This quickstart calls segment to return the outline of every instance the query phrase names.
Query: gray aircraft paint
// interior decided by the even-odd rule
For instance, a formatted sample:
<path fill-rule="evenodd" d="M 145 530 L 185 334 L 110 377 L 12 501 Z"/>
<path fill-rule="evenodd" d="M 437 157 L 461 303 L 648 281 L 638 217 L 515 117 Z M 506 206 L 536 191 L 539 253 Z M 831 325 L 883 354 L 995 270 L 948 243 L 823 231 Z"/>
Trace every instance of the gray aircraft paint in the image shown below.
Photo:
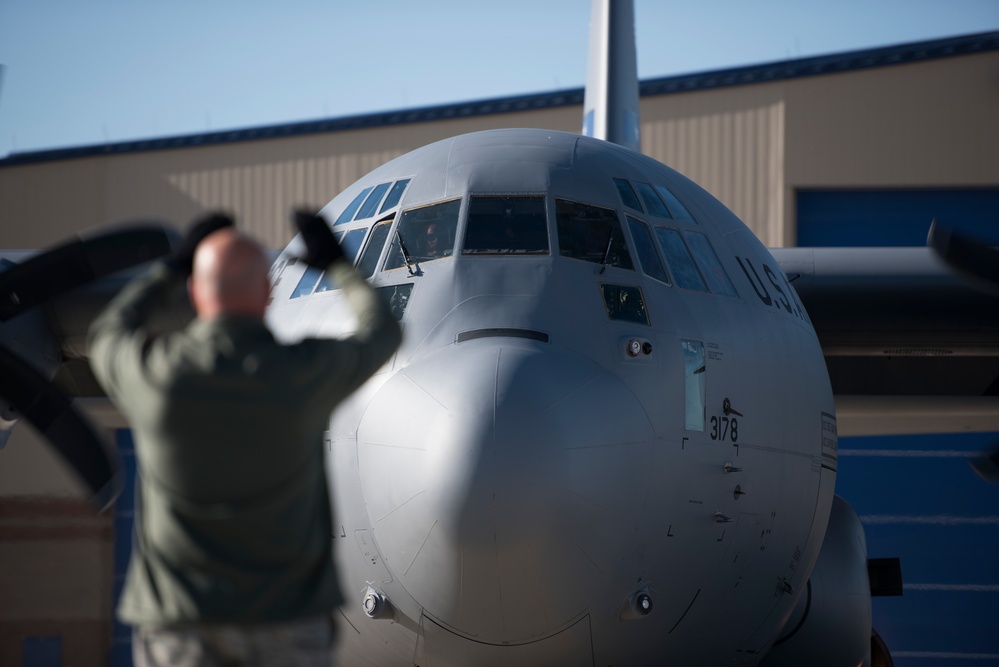
<path fill-rule="evenodd" d="M 379 664 L 569 664 L 567 655 L 592 653 L 594 664 L 660 664 L 672 660 L 755 665 L 798 599 L 819 552 L 833 497 L 835 454 L 834 405 L 817 337 L 772 256 L 736 217 L 693 182 L 643 155 L 596 139 L 540 130 L 497 130 L 447 139 L 393 160 L 346 190 L 322 210 L 333 221 L 361 190 L 380 183 L 412 179 L 398 207 L 373 218 L 334 226 L 345 232 L 426 204 L 462 199 L 453 255 L 407 267 L 374 272 L 375 287 L 412 284 L 402 346 L 391 362 L 333 417 L 330 432 L 330 472 L 338 525 L 337 557 L 348 596 L 343 660 L 351 665 L 358 655 Z M 697 220 L 668 220 L 630 209 L 627 214 L 653 225 L 705 234 L 739 295 L 734 297 L 680 289 L 631 270 L 560 256 L 555 221 L 556 198 L 614 209 L 624 225 L 625 210 L 612 178 L 667 186 Z M 551 252 L 545 256 L 463 255 L 464 215 L 472 195 L 544 195 Z M 297 239 L 280 259 L 268 321 L 281 338 L 349 333 L 353 324 L 337 290 L 291 299 L 304 267 L 286 261 L 299 250 Z M 700 341 L 705 354 L 705 431 L 686 430 L 682 341 Z M 600 284 L 638 286 L 646 303 L 649 325 L 610 320 L 601 297 Z M 391 601 L 387 619 L 370 619 L 360 606 L 369 585 Z M 500 335 L 458 341 L 463 333 L 486 330 L 543 332 L 548 341 Z M 721 422 L 726 398 L 737 413 L 737 435 L 712 433 L 711 419 Z M 740 264 L 754 267 L 779 301 L 762 302 Z M 651 353 L 630 358 L 625 347 L 632 338 L 651 344 Z M 632 602 L 646 592 L 655 608 L 647 617 L 635 613 Z M 624 232 L 633 261 L 637 254 L 628 230 Z"/>

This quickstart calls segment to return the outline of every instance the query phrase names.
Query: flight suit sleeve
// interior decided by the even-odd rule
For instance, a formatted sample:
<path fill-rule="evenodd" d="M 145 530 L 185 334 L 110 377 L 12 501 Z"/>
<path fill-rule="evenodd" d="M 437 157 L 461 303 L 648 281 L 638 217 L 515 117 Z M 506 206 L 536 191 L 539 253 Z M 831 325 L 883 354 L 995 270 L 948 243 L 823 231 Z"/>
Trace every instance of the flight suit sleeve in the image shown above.
<path fill-rule="evenodd" d="M 185 280 L 185 276 L 170 268 L 164 262 L 156 262 L 147 273 L 130 282 L 109 303 L 91 325 L 88 332 L 88 354 L 91 367 L 97 379 L 106 392 L 113 398 L 122 397 L 130 377 L 141 372 L 142 358 L 151 337 L 146 325 L 158 308 L 166 304 L 171 294 Z"/>
<path fill-rule="evenodd" d="M 337 285 L 341 287 L 350 306 L 357 318 L 357 327 L 354 334 L 343 340 L 328 341 L 335 350 L 339 371 L 337 381 L 342 391 L 349 392 L 361 385 L 383 364 L 387 361 L 400 345 L 402 338 L 401 329 L 386 302 L 347 261 L 341 259 L 334 262 L 328 269 Z"/>

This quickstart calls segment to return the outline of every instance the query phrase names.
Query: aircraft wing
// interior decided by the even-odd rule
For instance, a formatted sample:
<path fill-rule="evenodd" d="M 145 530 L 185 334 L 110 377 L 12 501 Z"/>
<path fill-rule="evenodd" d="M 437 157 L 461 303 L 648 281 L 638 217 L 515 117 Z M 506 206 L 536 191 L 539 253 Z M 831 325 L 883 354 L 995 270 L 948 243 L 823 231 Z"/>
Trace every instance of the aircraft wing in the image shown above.
<path fill-rule="evenodd" d="M 12 252 L 0 253 L 0 444 L 4 445 L 13 425 L 22 418 L 34 425 L 89 487 L 94 505 L 101 510 L 112 503 L 122 485 L 116 455 L 101 434 L 73 404 L 72 397 L 104 395 L 90 373 L 86 358 L 86 333 L 91 322 L 108 301 L 142 265 L 169 252 L 179 236 L 171 228 L 160 223 L 143 223 L 78 237 L 60 245 L 38 253 Z M 170 320 L 190 318 L 190 307 L 183 302 Z"/>
<path fill-rule="evenodd" d="M 841 434 L 864 434 L 975 431 L 999 431 L 999 298 L 984 280 L 968 280 L 968 275 L 982 272 L 955 269 L 954 260 L 936 248 L 791 248 L 772 251 L 804 304 L 820 339 L 836 398 Z"/>

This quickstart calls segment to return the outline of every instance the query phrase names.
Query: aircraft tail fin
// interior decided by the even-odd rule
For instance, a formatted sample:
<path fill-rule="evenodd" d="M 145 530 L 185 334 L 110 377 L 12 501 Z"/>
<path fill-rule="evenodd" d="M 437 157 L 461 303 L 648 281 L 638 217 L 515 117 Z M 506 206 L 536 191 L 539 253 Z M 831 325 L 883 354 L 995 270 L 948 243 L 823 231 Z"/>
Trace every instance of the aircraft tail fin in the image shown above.
<path fill-rule="evenodd" d="M 639 150 L 638 83 L 633 0 L 592 0 L 587 70 L 584 103 L 583 134 Z"/>

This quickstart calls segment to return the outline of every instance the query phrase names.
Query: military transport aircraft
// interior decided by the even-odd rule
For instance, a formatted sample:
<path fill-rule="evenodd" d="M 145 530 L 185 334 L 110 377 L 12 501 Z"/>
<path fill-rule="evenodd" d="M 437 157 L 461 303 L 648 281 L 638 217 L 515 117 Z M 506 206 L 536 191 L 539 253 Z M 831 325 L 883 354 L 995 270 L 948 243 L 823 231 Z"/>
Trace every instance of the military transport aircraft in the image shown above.
<path fill-rule="evenodd" d="M 999 301 L 948 267 L 994 282 L 991 250 L 937 226 L 933 250 L 783 250 L 772 253 L 720 202 L 684 176 L 637 151 L 637 96 L 631 2 L 594 0 L 591 59 L 583 128 L 595 137 L 534 129 L 490 130 L 439 141 L 390 161 L 356 182 L 321 210 L 358 268 L 391 304 L 406 333 L 398 353 L 332 417 L 326 441 L 336 523 L 336 555 L 348 601 L 340 611 L 343 665 L 591 665 L 887 665 L 892 659 L 871 624 L 871 595 L 901 589 L 897 568 L 869 566 L 863 528 L 849 504 L 835 494 L 838 430 L 849 419 L 863 432 L 868 414 L 881 414 L 875 431 L 907 430 L 926 410 L 953 427 L 998 431 Z M 0 393 L 6 401 L 4 427 L 23 414 L 72 462 L 103 503 L 115 492 L 115 469 L 99 442 L 51 377 L 78 387 L 88 318 L 126 278 L 115 271 L 169 251 L 171 232 L 153 225 L 103 233 L 24 260 L 0 274 Z M 281 339 L 348 334 L 353 321 L 335 281 L 300 262 L 298 238 L 273 263 L 269 324 Z"/>

